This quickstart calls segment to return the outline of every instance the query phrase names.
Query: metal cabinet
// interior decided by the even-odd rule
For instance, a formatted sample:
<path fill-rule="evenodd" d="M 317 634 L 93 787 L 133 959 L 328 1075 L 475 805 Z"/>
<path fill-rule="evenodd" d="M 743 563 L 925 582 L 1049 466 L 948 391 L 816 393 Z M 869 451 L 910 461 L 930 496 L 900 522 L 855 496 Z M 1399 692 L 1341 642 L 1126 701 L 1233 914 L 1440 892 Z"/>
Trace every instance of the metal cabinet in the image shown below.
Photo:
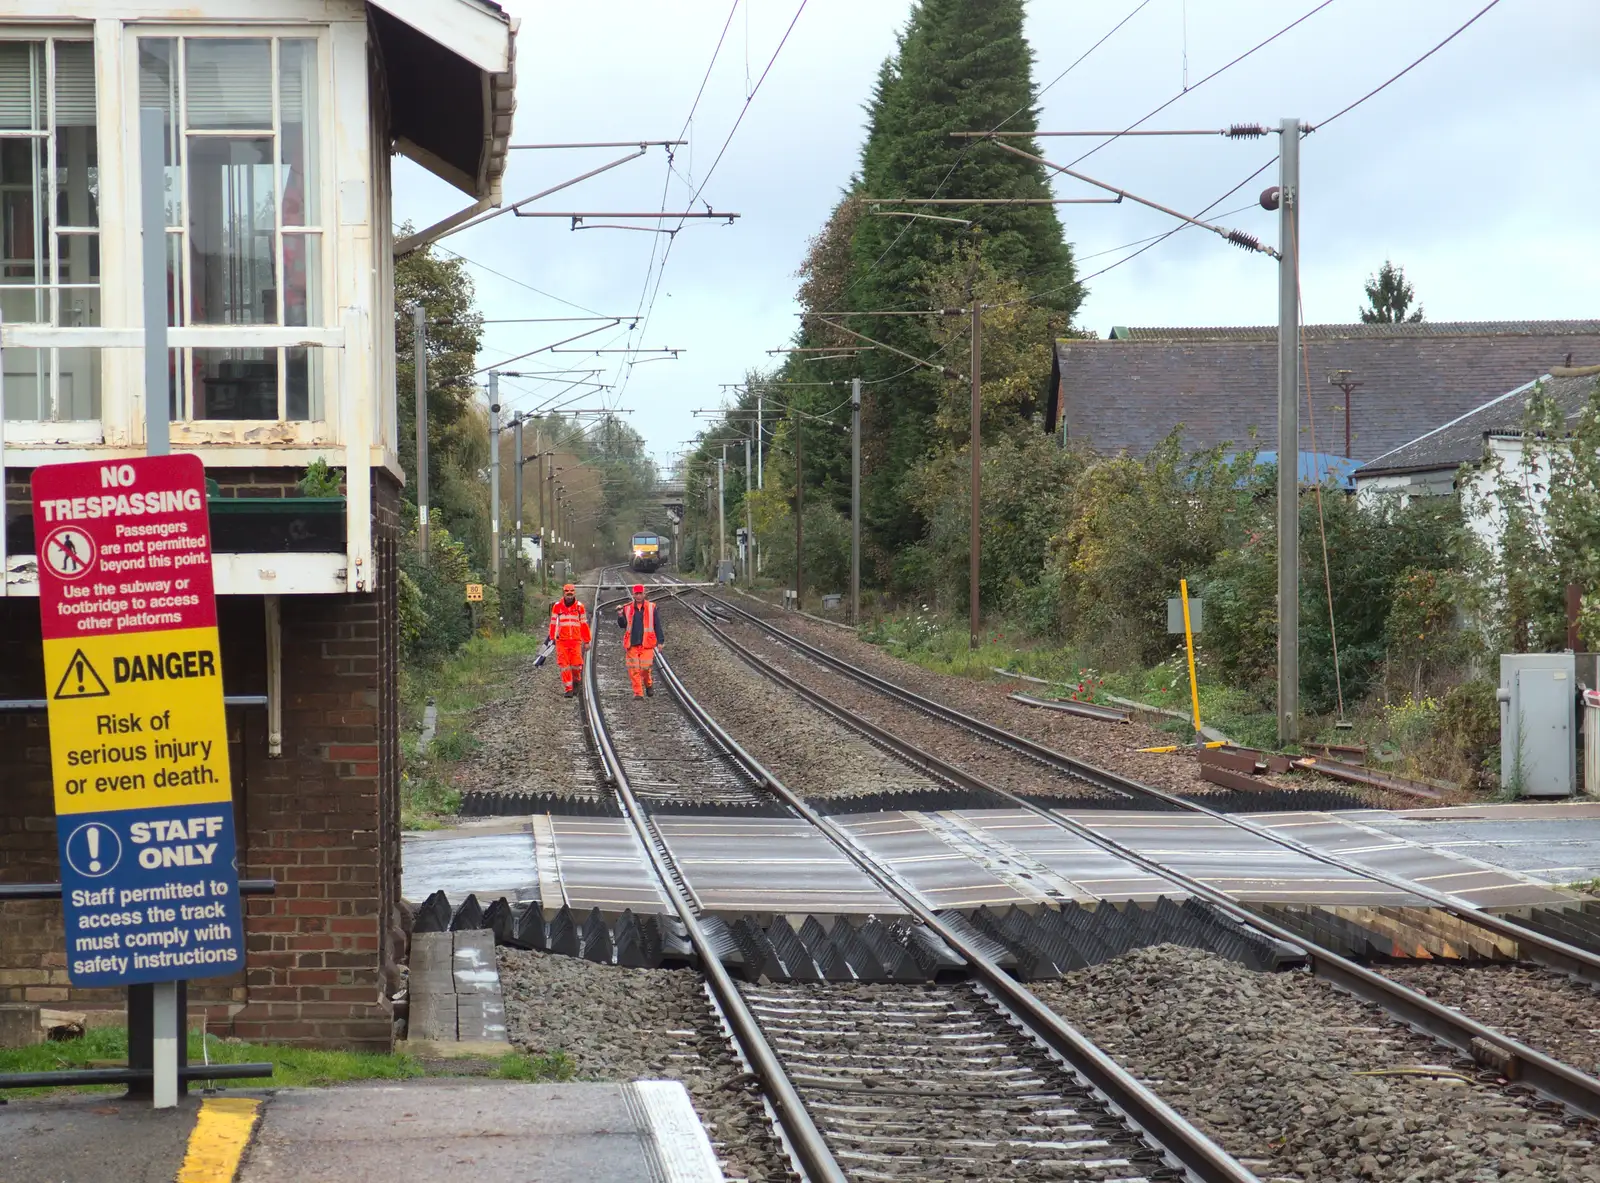
<path fill-rule="evenodd" d="M 1501 717 L 1501 783 L 1527 797 L 1564 797 L 1573 795 L 1576 779 L 1576 655 L 1570 652 L 1549 654 L 1510 654 L 1501 656 L 1499 698 Z"/>

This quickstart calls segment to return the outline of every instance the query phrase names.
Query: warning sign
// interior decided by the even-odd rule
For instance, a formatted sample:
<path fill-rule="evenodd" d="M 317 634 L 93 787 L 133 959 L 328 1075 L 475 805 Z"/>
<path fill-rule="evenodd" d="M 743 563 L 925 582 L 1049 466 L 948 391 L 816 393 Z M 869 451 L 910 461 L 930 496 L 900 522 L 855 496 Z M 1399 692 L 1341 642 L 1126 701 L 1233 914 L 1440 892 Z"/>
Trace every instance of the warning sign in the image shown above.
<path fill-rule="evenodd" d="M 39 547 L 40 601 L 69 973 L 76 986 L 106 986 L 228 974 L 243 968 L 243 944 L 224 710 L 203 466 L 195 456 L 160 456 L 113 463 L 92 462 L 41 467 L 33 473 L 34 518 Z"/>

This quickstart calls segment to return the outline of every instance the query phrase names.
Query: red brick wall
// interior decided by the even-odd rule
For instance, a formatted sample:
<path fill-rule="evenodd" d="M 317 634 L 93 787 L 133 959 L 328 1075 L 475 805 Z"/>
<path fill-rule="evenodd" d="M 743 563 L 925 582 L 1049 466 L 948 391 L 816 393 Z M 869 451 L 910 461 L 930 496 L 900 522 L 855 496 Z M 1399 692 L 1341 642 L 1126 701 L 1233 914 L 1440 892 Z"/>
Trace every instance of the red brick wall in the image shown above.
<path fill-rule="evenodd" d="M 392 1043 L 392 996 L 406 949 L 399 919 L 399 839 L 396 568 L 399 488 L 380 472 L 374 488 L 374 557 L 379 591 L 359 596 L 283 596 L 281 603 L 284 706 L 282 757 L 267 758 L 265 710 L 245 707 L 229 711 L 241 876 L 277 880 L 275 896 L 246 899 L 247 971 L 240 977 L 199 982 L 190 993 L 195 1010 L 205 1005 L 213 1029 L 255 1039 L 387 1049 Z M 0 882 L 53 881 L 57 875 L 46 722 L 42 713 L 0 715 Z M 0 903 L 0 1002 L 61 1002 L 113 1005 L 120 991 L 73 991 L 66 980 L 59 903 Z M 261 597 L 225 597 L 218 601 L 225 688 L 229 694 L 262 694 L 265 688 L 264 604 Z M 44 697 L 36 600 L 0 600 L 0 698 Z M 269 497 L 284 485 L 269 472 L 235 474 L 213 470 L 216 480 L 242 474 Z"/>

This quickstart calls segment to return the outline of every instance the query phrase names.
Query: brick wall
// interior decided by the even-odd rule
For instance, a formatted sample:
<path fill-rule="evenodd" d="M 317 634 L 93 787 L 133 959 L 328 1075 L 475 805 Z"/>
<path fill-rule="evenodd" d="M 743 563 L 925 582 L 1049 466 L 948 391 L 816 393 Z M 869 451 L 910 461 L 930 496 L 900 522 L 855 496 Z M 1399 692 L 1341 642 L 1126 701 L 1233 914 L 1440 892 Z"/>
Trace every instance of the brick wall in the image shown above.
<path fill-rule="evenodd" d="M 406 949 L 399 913 L 399 840 L 396 565 L 399 536 L 399 487 L 386 474 L 374 474 L 374 556 L 379 592 L 357 596 L 285 596 L 281 602 L 284 707 L 282 758 L 267 758 L 265 710 L 245 707 L 228 711 L 241 876 L 277 880 L 277 894 L 245 900 L 247 968 L 242 976 L 202 980 L 191 989 L 192 1009 L 206 1009 L 211 1028 L 248 1038 L 386 1049 L 392 1044 L 391 996 Z M 53 881 L 57 875 L 47 729 L 43 713 L 0 713 L 0 882 Z M 0 903 L 0 1001 L 117 1005 L 120 991 L 73 991 L 66 978 L 59 903 Z M 264 600 L 260 597 L 224 597 L 218 601 L 225 688 L 229 694 L 262 694 L 266 680 Z M 44 692 L 36 600 L 0 600 L 0 698 L 41 698 Z M 269 470 L 211 470 L 228 493 L 280 496 L 291 484 Z"/>

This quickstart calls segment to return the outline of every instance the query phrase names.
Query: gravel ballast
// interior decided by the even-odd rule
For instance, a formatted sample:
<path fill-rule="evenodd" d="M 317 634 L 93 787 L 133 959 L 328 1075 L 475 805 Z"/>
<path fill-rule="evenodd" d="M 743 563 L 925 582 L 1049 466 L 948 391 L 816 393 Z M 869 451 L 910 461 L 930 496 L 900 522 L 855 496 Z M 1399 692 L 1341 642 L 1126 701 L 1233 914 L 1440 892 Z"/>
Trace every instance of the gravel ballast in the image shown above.
<path fill-rule="evenodd" d="M 1449 1050 L 1389 1022 L 1383 1012 L 1336 992 L 1305 972 L 1261 974 L 1202 951 L 1160 945 L 1031 988 L 1061 1015 L 1153 1087 L 1168 1102 L 1266 1180 L 1341 1183 L 1350 1180 L 1600 1183 L 1600 1153 L 1594 1125 L 1535 1107 L 1526 1091 L 1483 1082 Z"/>
<path fill-rule="evenodd" d="M 791 789 L 813 798 L 846 798 L 870 794 L 931 790 L 938 786 L 755 670 L 681 611 L 682 626 L 673 632 L 670 660 L 690 694 L 757 759 L 777 772 Z"/>
<path fill-rule="evenodd" d="M 999 677 L 986 681 L 933 672 L 858 638 L 853 631 L 831 626 L 736 595 L 729 600 L 794 636 L 907 689 L 967 713 L 1068 755 L 1170 792 L 1194 796 L 1218 792 L 1218 787 L 1200 777 L 1196 762 L 1189 756 L 1140 752 L 1139 748 L 1172 745 L 1183 740 L 1136 717 L 1126 724 L 1107 723 L 1022 704 L 1008 697 L 1014 690 L 1037 694 L 1042 687 Z M 1415 808 L 1419 802 L 1411 797 L 1307 775 L 1262 777 L 1262 782 L 1281 788 L 1332 788 L 1355 794 L 1377 808 Z"/>
<path fill-rule="evenodd" d="M 1592 1076 L 1600 1077 L 1600 994 L 1588 986 L 1541 967 L 1521 965 L 1464 966 L 1445 964 L 1410 963 L 1384 965 L 1381 973 Z"/>
<path fill-rule="evenodd" d="M 884 695 L 814 661 L 751 624 L 738 623 L 721 626 L 727 634 L 761 658 L 851 714 L 875 724 L 985 782 L 1021 795 L 1060 798 L 1105 797 L 1105 792 L 1085 782 Z"/>
<path fill-rule="evenodd" d="M 537 1053 L 562 1051 L 575 1062 L 578 1079 L 605 1081 L 672 1079 L 683 1082 L 708 1132 L 727 1178 L 766 1183 L 794 1180 L 786 1158 L 768 1124 L 756 1084 L 737 1061 L 711 1008 L 700 975 L 689 970 L 631 969 L 599 965 L 581 959 L 501 947 L 496 953 L 511 1042 L 521 1050 Z"/>

